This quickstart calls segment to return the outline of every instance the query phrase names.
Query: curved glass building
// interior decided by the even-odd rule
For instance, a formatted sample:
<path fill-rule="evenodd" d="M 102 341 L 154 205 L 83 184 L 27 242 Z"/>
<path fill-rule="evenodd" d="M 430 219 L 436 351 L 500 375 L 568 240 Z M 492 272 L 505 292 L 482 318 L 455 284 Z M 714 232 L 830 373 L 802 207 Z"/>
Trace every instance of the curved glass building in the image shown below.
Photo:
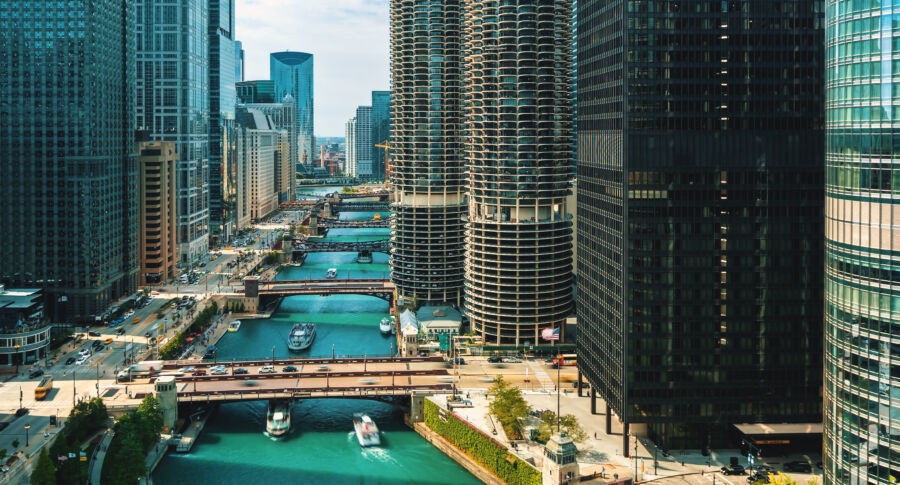
<path fill-rule="evenodd" d="M 826 13 L 827 75 L 825 347 L 824 450 L 825 484 L 893 484 L 900 480 L 900 198 L 900 162 L 894 162 L 900 150 L 900 86 L 893 77 L 900 74 L 900 61 L 895 58 L 899 43 L 900 10 L 896 3 L 870 0 L 840 1 L 828 0 Z"/>
<path fill-rule="evenodd" d="M 489 343 L 538 343 L 542 328 L 562 327 L 572 308 L 572 222 L 566 209 L 573 155 L 571 140 L 573 135 L 572 66 L 572 0 L 523 0 L 516 2 L 493 0 L 472 0 L 465 3 L 464 18 L 465 127 L 468 138 L 466 157 L 469 176 L 465 303 L 473 329 Z"/>
<path fill-rule="evenodd" d="M 390 165 L 388 178 L 393 186 L 392 252 L 391 256 L 392 278 L 401 296 L 415 296 L 424 302 L 460 304 L 462 300 L 464 227 L 463 222 L 465 183 L 461 142 L 460 47 L 460 26 L 461 12 L 459 0 L 391 0 L 391 108 L 392 116 Z"/>
<path fill-rule="evenodd" d="M 286 95 L 290 94 L 296 102 L 296 126 L 299 149 L 297 151 L 299 159 L 291 163 L 311 164 L 314 159 L 314 121 L 313 98 L 313 54 L 299 52 L 285 51 L 270 54 L 270 78 L 274 83 L 276 103 L 282 101 Z"/>

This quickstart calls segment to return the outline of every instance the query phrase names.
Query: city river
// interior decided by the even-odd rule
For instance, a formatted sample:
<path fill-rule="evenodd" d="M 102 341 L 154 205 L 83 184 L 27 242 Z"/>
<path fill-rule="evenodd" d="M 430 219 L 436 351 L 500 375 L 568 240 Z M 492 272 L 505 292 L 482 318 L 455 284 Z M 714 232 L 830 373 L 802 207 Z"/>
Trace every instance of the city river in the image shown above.
<path fill-rule="evenodd" d="M 155 483 L 245 484 L 249 483 L 310 484 L 477 484 L 478 480 L 404 425 L 401 412 L 390 405 L 374 401 L 326 399 L 295 402 L 292 409 L 292 431 L 285 439 L 275 440 L 265 436 L 266 401 L 222 405 L 209 421 L 198 443 L 190 454 L 169 454 L 153 474 Z M 295 321 L 311 321 L 317 323 L 317 337 L 312 347 L 299 355 L 307 356 L 338 355 L 385 355 L 391 352 L 393 339 L 379 335 L 378 324 L 388 313 L 388 303 L 372 296 L 336 295 L 327 297 L 301 296 L 286 299 L 271 319 L 245 322 L 239 332 L 227 334 L 218 344 L 220 360 L 271 356 L 273 349 L 277 357 L 289 355 L 284 339 Z M 339 278 L 359 278 L 382 277 L 388 273 L 387 255 L 375 252 L 372 264 L 356 264 L 356 253 L 312 253 L 302 267 L 290 267 L 280 273 L 279 279 L 323 278 L 327 268 L 338 268 Z M 352 431 L 351 418 L 356 412 L 366 412 L 377 422 L 382 432 L 383 447 L 361 449 Z M 328 240 L 388 238 L 389 229 L 331 229 Z M 374 213 L 342 213 L 344 219 L 371 219 Z"/>

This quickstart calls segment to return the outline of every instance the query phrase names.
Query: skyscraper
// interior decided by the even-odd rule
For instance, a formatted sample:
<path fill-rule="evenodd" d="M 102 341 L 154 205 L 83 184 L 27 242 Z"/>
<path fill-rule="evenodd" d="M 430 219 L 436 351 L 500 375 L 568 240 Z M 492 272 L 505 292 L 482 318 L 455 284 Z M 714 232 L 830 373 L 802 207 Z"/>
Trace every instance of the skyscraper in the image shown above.
<path fill-rule="evenodd" d="M 824 484 L 893 484 L 900 480 L 900 269 L 895 258 L 900 244 L 900 204 L 895 196 L 900 190 L 900 172 L 892 162 L 900 151 L 900 138 L 894 130 L 899 117 L 900 92 L 890 76 L 898 69 L 893 47 L 900 39 L 896 29 L 899 14 L 894 3 L 873 1 L 844 2 L 826 1 L 826 82 L 825 227 L 825 305 Z"/>
<path fill-rule="evenodd" d="M 270 79 L 275 82 L 275 100 L 279 101 L 289 94 L 293 97 L 297 105 L 296 116 L 297 137 L 299 145 L 297 162 L 311 165 L 315 157 L 313 97 L 313 54 L 286 51 L 270 54 Z"/>
<path fill-rule="evenodd" d="M 184 265 L 199 261 L 207 254 L 209 245 L 209 143 L 210 139 L 209 120 L 209 65 L 208 0 L 184 0 L 178 5 L 162 0 L 135 0 L 137 8 L 137 128 L 148 132 L 152 141 L 174 141 L 180 158 L 178 165 L 178 231 L 179 255 Z"/>
<path fill-rule="evenodd" d="M 732 445 L 732 423 L 816 423 L 821 417 L 823 126 L 823 15 L 820 1 L 804 0 L 788 3 L 747 0 L 662 4 L 666 8 L 651 8 L 649 3 L 598 0 L 578 0 L 578 367 L 624 425 L 646 423 L 650 436 L 667 448 Z"/>
<path fill-rule="evenodd" d="M 372 166 L 373 178 L 378 179 L 384 179 L 385 175 L 385 153 L 383 148 L 378 147 L 374 147 L 374 144 L 387 144 L 389 140 L 390 128 L 390 91 L 372 91 L 372 138 L 373 148 L 372 159 L 373 161 Z"/>
<path fill-rule="evenodd" d="M 275 103 L 275 86 L 274 81 L 268 80 L 252 80 L 250 81 L 244 81 L 236 83 L 237 98 L 240 103 L 250 104 L 255 103 Z"/>
<path fill-rule="evenodd" d="M 277 129 L 271 117 L 258 110 L 241 107 L 237 112 L 236 156 L 242 159 L 238 164 L 246 171 L 243 178 L 245 191 L 244 198 L 247 211 L 244 215 L 249 216 L 250 222 L 263 218 L 278 208 L 278 195 L 275 184 L 276 172 L 279 156 L 279 139 L 283 134 L 286 139 L 286 131 Z M 245 227 L 245 218 L 239 217 L 239 229 Z"/>
<path fill-rule="evenodd" d="M 238 69 L 235 64 L 237 60 L 237 46 L 234 36 L 234 0 L 209 0 L 209 6 L 209 105 L 210 112 L 209 125 L 210 132 L 209 147 L 209 207 L 210 229 L 217 238 L 221 238 L 225 225 L 225 195 L 222 187 L 225 167 L 223 163 L 224 149 L 223 142 L 225 125 L 222 121 L 234 118 L 236 98 L 235 84 Z"/>
<path fill-rule="evenodd" d="M 465 184 L 461 138 L 460 50 L 461 20 L 460 1 L 392 0 L 390 5 L 391 23 L 391 75 L 392 131 L 390 135 L 393 196 L 391 275 L 400 296 L 416 296 L 423 302 L 462 304 L 464 231 L 463 222 Z"/>
<path fill-rule="evenodd" d="M 279 156 L 276 162 L 275 175 L 275 185 L 279 203 L 295 199 L 296 191 L 295 161 L 297 157 L 297 145 L 296 130 L 294 124 L 296 120 L 295 112 L 296 108 L 293 98 L 288 95 L 281 103 L 244 103 L 238 106 L 238 110 L 253 110 L 258 111 L 269 117 L 276 128 L 287 132 L 283 147 L 279 147 Z"/>
<path fill-rule="evenodd" d="M 111 302 L 137 289 L 137 168 L 134 155 L 134 5 L 132 1 L 110 0 L 72 3 L 40 0 L 25 2 L 0 1 L 0 53 L 6 61 L 0 64 L 0 158 L 3 172 L 0 181 L 0 283 L 15 287 L 43 288 L 47 299 L 46 313 L 54 321 L 83 321 L 104 311 Z"/>
<path fill-rule="evenodd" d="M 345 123 L 345 171 L 347 175 L 354 177 L 356 176 L 356 160 L 357 138 L 357 120 L 355 116 Z"/>
<path fill-rule="evenodd" d="M 571 90 L 571 0 L 522 0 L 518 2 L 499 2 L 495 0 L 472 0 L 464 3 L 464 73 L 467 101 L 464 111 L 468 142 L 466 158 L 469 173 L 466 262 L 465 302 L 473 331 L 491 343 L 539 343 L 541 329 L 563 327 L 572 309 L 572 225 L 566 206 L 573 155 L 571 142 L 573 125 Z"/>
<path fill-rule="evenodd" d="M 358 106 L 356 113 L 356 137 L 355 139 L 356 147 L 354 151 L 355 157 L 355 171 L 354 176 L 361 178 L 372 178 L 372 158 L 374 145 L 372 139 L 372 106 Z"/>

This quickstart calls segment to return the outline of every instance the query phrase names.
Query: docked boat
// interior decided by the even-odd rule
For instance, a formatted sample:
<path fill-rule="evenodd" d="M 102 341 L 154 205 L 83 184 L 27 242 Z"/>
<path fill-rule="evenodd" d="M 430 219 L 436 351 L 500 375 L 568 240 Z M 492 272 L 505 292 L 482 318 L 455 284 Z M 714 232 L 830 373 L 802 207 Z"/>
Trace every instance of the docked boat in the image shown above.
<path fill-rule="evenodd" d="M 229 325 L 228 332 L 236 332 L 240 329 L 241 325 L 241 321 L 239 320 L 235 320 Z"/>
<path fill-rule="evenodd" d="M 392 314 L 390 317 L 391 329 L 391 333 L 395 335 L 397 327 L 396 323 L 396 319 Z"/>
<path fill-rule="evenodd" d="M 364 264 L 372 264 L 373 260 L 371 251 L 363 250 L 358 253 L 357 263 Z"/>
<path fill-rule="evenodd" d="M 337 276 L 338 269 L 334 268 L 329 268 L 326 272 L 326 279 L 335 279 Z"/>
<path fill-rule="evenodd" d="M 316 328 L 314 324 L 306 322 L 304 323 L 298 323 L 293 326 L 288 338 L 288 348 L 293 351 L 299 351 L 304 350 L 310 347 L 316 335 Z"/>
<path fill-rule="evenodd" d="M 380 330 L 383 336 L 384 335 L 389 335 L 392 333 L 392 329 L 391 320 L 388 318 L 383 318 L 380 323 Z"/>
<path fill-rule="evenodd" d="M 355 432 L 360 445 L 364 447 L 373 446 L 377 446 L 381 444 L 379 431 L 377 426 L 374 422 L 368 415 L 359 413 L 354 415 L 353 422 Z"/>
<path fill-rule="evenodd" d="M 282 436 L 289 431 L 291 424 L 291 417 L 290 402 L 282 400 L 271 400 L 269 404 L 266 423 L 266 430 L 269 435 L 277 437 Z"/>

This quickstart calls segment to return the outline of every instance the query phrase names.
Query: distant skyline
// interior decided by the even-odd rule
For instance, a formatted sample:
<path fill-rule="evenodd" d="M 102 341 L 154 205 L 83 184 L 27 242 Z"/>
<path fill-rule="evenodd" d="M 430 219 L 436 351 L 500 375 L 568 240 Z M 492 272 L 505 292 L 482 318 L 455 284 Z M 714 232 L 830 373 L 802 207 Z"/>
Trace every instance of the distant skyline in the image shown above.
<path fill-rule="evenodd" d="M 315 136 L 344 136 L 344 122 L 355 115 L 357 106 L 371 104 L 371 90 L 389 90 L 389 0 L 236 0 L 236 38 L 242 42 L 245 53 L 245 80 L 269 79 L 269 53 L 288 50 L 314 54 Z"/>

